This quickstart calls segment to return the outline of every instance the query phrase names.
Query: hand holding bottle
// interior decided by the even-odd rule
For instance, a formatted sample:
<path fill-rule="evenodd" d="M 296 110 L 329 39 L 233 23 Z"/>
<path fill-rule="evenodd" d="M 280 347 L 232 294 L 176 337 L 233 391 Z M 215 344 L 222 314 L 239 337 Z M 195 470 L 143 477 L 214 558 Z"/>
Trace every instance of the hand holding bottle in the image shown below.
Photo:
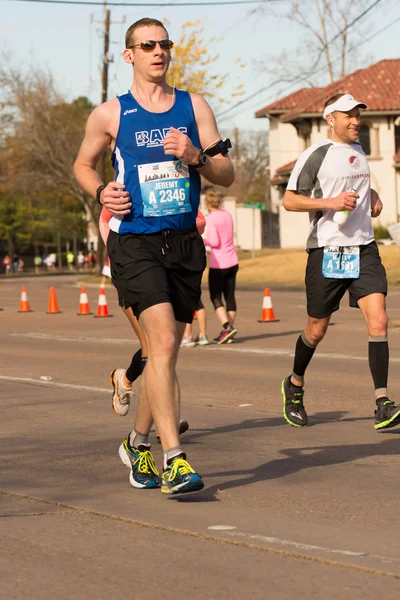
<path fill-rule="evenodd" d="M 333 204 L 332 208 L 336 211 L 333 217 L 333 221 L 339 225 L 343 225 L 347 220 L 351 211 L 355 209 L 359 195 L 353 188 L 351 190 L 343 192 L 333 199 Z"/>

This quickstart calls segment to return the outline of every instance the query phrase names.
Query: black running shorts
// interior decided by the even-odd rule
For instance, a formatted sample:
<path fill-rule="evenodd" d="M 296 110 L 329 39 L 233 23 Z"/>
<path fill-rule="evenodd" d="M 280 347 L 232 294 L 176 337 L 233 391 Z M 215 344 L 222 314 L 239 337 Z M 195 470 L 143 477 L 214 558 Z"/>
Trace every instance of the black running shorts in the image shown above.
<path fill-rule="evenodd" d="M 358 308 L 358 299 L 376 293 L 387 294 L 387 285 L 386 272 L 381 260 L 376 242 L 372 242 L 368 245 L 360 246 L 360 277 L 356 279 L 341 279 L 325 278 L 322 273 L 322 266 L 323 248 L 310 249 L 308 259 L 305 278 L 307 301 L 307 315 L 315 318 L 326 318 L 339 309 L 340 302 L 347 289 L 349 293 L 349 306 Z"/>
<path fill-rule="evenodd" d="M 166 302 L 171 304 L 177 321 L 191 323 L 201 295 L 201 278 L 206 265 L 206 255 L 203 241 L 196 228 L 181 232 L 165 231 L 156 234 L 140 235 L 128 234 L 120 235 L 110 230 L 107 242 L 107 251 L 110 258 L 112 281 L 118 292 L 120 304 L 131 308 L 138 319 L 143 311 L 152 306 Z"/>

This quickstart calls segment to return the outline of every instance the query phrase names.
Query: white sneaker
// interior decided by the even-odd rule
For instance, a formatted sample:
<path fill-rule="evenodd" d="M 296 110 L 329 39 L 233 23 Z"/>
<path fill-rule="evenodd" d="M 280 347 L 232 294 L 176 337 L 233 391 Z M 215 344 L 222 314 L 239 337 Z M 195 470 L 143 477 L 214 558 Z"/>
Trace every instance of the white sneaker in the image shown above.
<path fill-rule="evenodd" d="M 207 336 L 199 336 L 194 340 L 196 344 L 202 346 L 209 345 L 209 342 Z"/>
<path fill-rule="evenodd" d="M 184 337 L 181 342 L 180 347 L 195 347 L 196 345 L 196 341 L 194 341 L 192 337 L 184 338 L 186 337 Z"/>
<path fill-rule="evenodd" d="M 129 410 L 131 400 L 133 401 L 135 398 L 134 392 L 132 391 L 132 387 L 128 388 L 124 387 L 121 380 L 122 376 L 126 371 L 125 369 L 115 369 L 110 375 L 110 381 L 113 387 L 112 404 L 114 412 L 119 416 L 126 416 Z"/>

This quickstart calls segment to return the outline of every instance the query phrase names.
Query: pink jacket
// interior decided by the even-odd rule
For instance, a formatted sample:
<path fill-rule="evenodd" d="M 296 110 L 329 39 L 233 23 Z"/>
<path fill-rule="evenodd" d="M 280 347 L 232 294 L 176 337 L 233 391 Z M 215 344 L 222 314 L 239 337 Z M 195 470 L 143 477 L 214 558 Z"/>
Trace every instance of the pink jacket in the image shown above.
<path fill-rule="evenodd" d="M 209 213 L 206 219 L 206 232 L 204 240 L 205 245 L 211 247 L 210 264 L 210 268 L 223 269 L 237 265 L 239 261 L 234 244 L 234 232 L 233 219 L 229 212 L 223 209 L 219 209 Z"/>

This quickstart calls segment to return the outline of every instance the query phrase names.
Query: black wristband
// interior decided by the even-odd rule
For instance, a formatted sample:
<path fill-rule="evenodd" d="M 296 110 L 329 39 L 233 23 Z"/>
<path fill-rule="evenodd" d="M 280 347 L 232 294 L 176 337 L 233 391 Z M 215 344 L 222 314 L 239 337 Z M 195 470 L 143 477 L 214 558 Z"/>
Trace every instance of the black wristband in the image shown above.
<path fill-rule="evenodd" d="M 204 166 L 208 163 L 208 158 L 206 154 L 202 151 L 200 149 L 199 154 L 198 161 L 196 164 L 192 165 L 194 168 L 200 168 Z"/>
<path fill-rule="evenodd" d="M 104 190 L 106 186 L 103 184 L 102 184 L 97 188 L 96 193 L 96 199 L 98 203 L 102 206 L 103 206 L 100 200 L 101 192 Z"/>

